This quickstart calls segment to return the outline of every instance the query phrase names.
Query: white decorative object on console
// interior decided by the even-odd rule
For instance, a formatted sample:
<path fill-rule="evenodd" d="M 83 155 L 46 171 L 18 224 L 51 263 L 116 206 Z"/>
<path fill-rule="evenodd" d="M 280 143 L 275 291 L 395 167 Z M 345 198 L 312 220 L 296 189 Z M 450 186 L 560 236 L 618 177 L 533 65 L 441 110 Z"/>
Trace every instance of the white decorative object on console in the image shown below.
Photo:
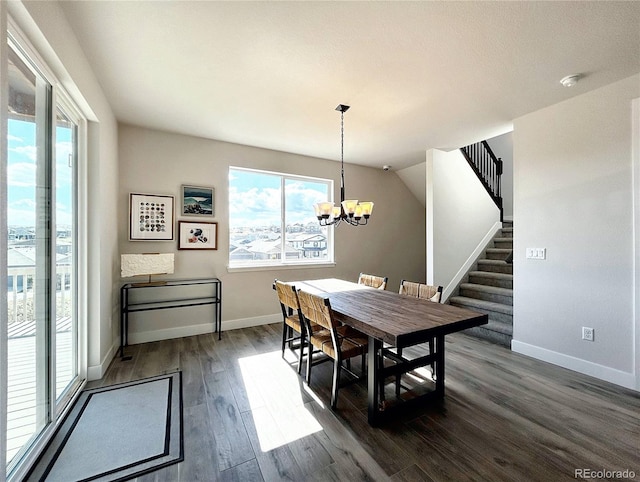
<path fill-rule="evenodd" d="M 121 254 L 121 278 L 146 275 L 150 277 L 147 283 L 140 283 L 140 285 L 157 284 L 164 284 L 164 281 L 151 282 L 151 275 L 170 274 L 174 272 L 174 253 L 145 253 L 141 254 Z"/>

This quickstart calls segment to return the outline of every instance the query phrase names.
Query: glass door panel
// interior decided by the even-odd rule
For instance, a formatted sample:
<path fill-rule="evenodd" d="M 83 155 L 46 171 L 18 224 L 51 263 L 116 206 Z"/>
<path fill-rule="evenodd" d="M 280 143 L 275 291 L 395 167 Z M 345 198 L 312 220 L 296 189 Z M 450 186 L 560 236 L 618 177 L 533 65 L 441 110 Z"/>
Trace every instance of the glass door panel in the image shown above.
<path fill-rule="evenodd" d="M 76 379 L 78 374 L 77 356 L 78 342 L 77 334 L 76 297 L 75 255 L 76 249 L 74 204 L 75 180 L 74 171 L 77 155 L 77 124 L 67 115 L 62 107 L 58 105 L 56 114 L 55 147 L 56 152 L 55 175 L 55 249 L 56 255 L 55 272 L 56 293 L 55 316 L 55 351 L 56 355 L 55 378 L 55 391 L 56 401 L 60 402 L 64 393 Z"/>
<path fill-rule="evenodd" d="M 8 230 L 7 254 L 8 260 L 8 345 L 7 462 L 9 466 L 24 453 L 50 420 L 50 371 L 48 366 L 51 338 L 49 328 L 51 308 L 50 286 L 51 272 L 50 208 L 51 168 L 51 87 L 13 48 L 9 48 L 8 156 L 7 161 L 7 208 Z"/>

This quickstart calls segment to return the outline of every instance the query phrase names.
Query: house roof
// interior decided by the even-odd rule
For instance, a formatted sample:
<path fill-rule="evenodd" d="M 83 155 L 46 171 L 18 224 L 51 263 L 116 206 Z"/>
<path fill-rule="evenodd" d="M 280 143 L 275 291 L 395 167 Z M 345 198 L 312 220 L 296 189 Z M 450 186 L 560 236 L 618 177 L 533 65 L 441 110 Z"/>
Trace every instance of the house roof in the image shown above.
<path fill-rule="evenodd" d="M 235 2 L 201 1 L 87 2 L 61 1 L 62 7 L 119 121 L 134 125 L 330 159 L 339 160 L 339 114 L 333 110 L 340 103 L 353 107 L 345 115 L 345 162 L 380 167 L 387 163 L 398 169 L 423 162 L 425 149 L 454 148 L 510 131 L 513 119 L 640 72 L 640 2 L 593 2 L 589 1 L 517 2 Z M 585 77 L 573 88 L 561 87 L 559 79 L 578 72 Z"/>

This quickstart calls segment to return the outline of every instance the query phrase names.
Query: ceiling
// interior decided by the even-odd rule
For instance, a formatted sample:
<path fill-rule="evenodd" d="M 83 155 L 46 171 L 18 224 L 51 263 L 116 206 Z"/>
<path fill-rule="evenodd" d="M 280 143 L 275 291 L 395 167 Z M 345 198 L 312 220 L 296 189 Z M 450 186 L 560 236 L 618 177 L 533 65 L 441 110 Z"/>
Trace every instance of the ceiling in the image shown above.
<path fill-rule="evenodd" d="M 170 1 L 61 1 L 62 7 L 120 122 L 241 144 L 340 160 L 340 114 L 333 109 L 340 103 L 352 106 L 345 116 L 345 162 L 378 167 L 387 164 L 398 170 L 424 161 L 426 149 L 458 147 L 507 132 L 517 117 L 640 72 L 640 2 L 256 2 Z M 562 87 L 559 79 L 577 72 L 585 77 L 573 88 Z"/>

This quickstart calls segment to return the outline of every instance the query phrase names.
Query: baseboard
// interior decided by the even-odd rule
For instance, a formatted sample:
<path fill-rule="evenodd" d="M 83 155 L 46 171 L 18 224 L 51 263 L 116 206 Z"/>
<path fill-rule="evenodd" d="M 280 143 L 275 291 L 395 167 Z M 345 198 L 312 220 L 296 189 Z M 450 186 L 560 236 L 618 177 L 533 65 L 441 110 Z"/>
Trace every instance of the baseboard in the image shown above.
<path fill-rule="evenodd" d="M 443 289 L 443 302 L 446 302 L 452 294 L 463 278 L 484 251 L 487 245 L 496 234 L 502 227 L 502 223 L 496 222 L 480 242 L 447 286 Z"/>
<path fill-rule="evenodd" d="M 129 333 L 129 343 L 130 345 L 176 338 L 191 336 L 213 332 L 214 327 L 212 323 L 201 324 L 135 333 Z M 273 314 L 256 317 L 224 321 L 222 324 L 222 332 L 231 330 L 279 322 L 283 319 L 281 314 Z M 99 365 L 93 366 L 89 366 L 87 372 L 87 378 L 89 381 L 102 379 L 109 365 L 118 352 L 120 340 L 117 338 L 105 357 Z"/>
<path fill-rule="evenodd" d="M 118 338 L 111 347 L 103 358 L 100 364 L 95 366 L 88 366 L 87 371 L 87 381 L 97 380 L 101 379 L 104 375 L 109 365 L 113 359 L 116 354 L 119 347 L 119 340 Z"/>
<path fill-rule="evenodd" d="M 213 322 L 195 325 L 176 327 L 165 329 L 154 330 L 143 332 L 129 332 L 129 344 L 137 344 L 163 340 L 197 335 L 214 332 Z M 262 325 L 277 322 L 282 320 L 282 315 L 275 314 L 249 318 L 223 321 L 222 326 L 222 332 L 226 331 L 243 328 Z"/>
<path fill-rule="evenodd" d="M 633 373 L 625 372 L 550 350 L 515 340 L 512 340 L 511 347 L 514 352 L 521 354 L 587 375 L 630 389 L 637 391 L 635 376 Z"/>

